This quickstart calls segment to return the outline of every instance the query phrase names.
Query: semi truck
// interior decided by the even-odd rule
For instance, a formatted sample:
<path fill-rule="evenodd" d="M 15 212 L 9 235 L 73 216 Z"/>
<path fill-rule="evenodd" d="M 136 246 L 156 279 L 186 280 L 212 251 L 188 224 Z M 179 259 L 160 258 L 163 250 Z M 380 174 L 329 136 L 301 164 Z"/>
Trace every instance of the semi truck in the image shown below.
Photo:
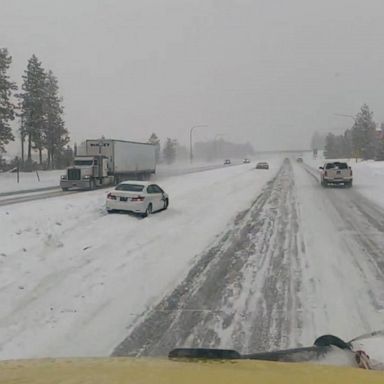
<path fill-rule="evenodd" d="M 110 139 L 93 139 L 85 141 L 85 150 L 81 156 L 75 156 L 73 166 L 67 168 L 65 174 L 61 176 L 60 187 L 65 191 L 71 189 L 93 189 L 104 186 L 116 184 L 124 180 L 132 179 L 147 180 L 156 170 L 156 146 L 152 144 Z"/>

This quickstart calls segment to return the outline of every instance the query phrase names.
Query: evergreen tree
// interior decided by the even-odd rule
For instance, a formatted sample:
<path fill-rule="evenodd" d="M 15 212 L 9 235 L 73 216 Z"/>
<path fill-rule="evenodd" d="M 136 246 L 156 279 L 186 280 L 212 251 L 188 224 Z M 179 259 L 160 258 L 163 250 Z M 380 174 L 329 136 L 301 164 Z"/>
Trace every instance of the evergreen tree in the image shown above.
<path fill-rule="evenodd" d="M 380 161 L 384 161 L 384 123 L 381 123 L 380 131 L 378 132 L 377 133 L 378 137 L 377 144 L 375 160 Z"/>
<path fill-rule="evenodd" d="M 326 136 L 325 143 L 325 149 L 324 154 L 327 159 L 350 158 L 352 154 L 351 151 L 351 137 L 350 130 L 346 130 L 345 135 L 335 135 L 330 133 Z"/>
<path fill-rule="evenodd" d="M 154 133 L 153 132 L 148 140 L 148 143 L 150 143 L 156 146 L 155 153 L 156 162 L 159 162 L 160 156 L 160 151 L 161 149 L 160 144 L 160 140 L 156 134 Z"/>
<path fill-rule="evenodd" d="M 23 77 L 23 83 L 22 88 L 24 92 L 20 95 L 22 102 L 22 112 L 21 116 L 23 121 L 21 134 L 27 138 L 27 156 L 28 168 L 31 169 L 32 161 L 32 148 L 39 150 L 40 165 L 42 162 L 42 151 L 44 147 L 44 107 L 46 83 L 46 76 L 41 64 L 34 54 L 28 62 L 27 68 Z"/>
<path fill-rule="evenodd" d="M 8 51 L 5 47 L 4 49 L 0 49 L 0 152 L 5 152 L 4 144 L 5 145 L 14 140 L 15 139 L 10 126 L 8 122 L 14 120 L 15 116 L 14 106 L 11 101 L 12 91 L 17 89 L 15 83 L 11 82 L 7 73 L 12 61 L 12 57 L 8 55 Z"/>
<path fill-rule="evenodd" d="M 375 160 L 380 161 L 384 161 L 384 138 L 383 138 L 378 141 L 378 142 L 376 154 Z"/>
<path fill-rule="evenodd" d="M 168 164 L 174 163 L 176 155 L 176 151 L 177 141 L 169 138 L 167 138 L 163 151 L 164 161 Z"/>
<path fill-rule="evenodd" d="M 62 169 L 68 167 L 73 164 L 74 156 L 74 152 L 72 148 L 68 145 L 66 147 L 61 149 L 61 151 L 55 154 L 55 164 L 56 168 Z"/>
<path fill-rule="evenodd" d="M 375 154 L 376 138 L 376 125 L 373 119 L 373 112 L 370 111 L 368 106 L 369 105 L 365 104 L 361 107 L 361 111 L 356 115 L 355 123 L 352 129 L 352 137 L 353 149 L 356 157 L 360 156 L 365 159 L 370 159 L 374 158 Z"/>
<path fill-rule="evenodd" d="M 57 156 L 61 153 L 69 141 L 68 131 L 66 130 L 62 116 L 63 113 L 62 100 L 59 96 L 58 91 L 59 91 L 58 82 L 52 71 L 49 71 L 46 76 L 45 82 L 44 103 L 44 114 L 43 137 L 43 141 L 44 145 L 47 150 L 47 158 L 48 168 L 54 167 L 58 165 L 55 161 Z"/>

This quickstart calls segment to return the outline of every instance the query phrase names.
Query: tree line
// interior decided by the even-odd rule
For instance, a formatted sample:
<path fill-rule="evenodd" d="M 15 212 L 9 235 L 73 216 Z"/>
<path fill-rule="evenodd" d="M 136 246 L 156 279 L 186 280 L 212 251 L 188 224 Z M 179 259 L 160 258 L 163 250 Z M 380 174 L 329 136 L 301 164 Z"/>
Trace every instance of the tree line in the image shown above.
<path fill-rule="evenodd" d="M 167 164 L 171 164 L 178 160 L 186 160 L 188 155 L 186 147 L 180 145 L 178 141 L 174 139 L 168 137 L 165 142 L 161 151 L 161 143 L 159 137 L 153 132 L 147 142 L 155 145 L 156 149 L 155 155 L 157 163 L 161 162 L 165 162 Z"/>
<path fill-rule="evenodd" d="M 20 90 L 10 78 L 8 72 L 12 63 L 12 58 L 4 47 L 0 51 L 0 155 L 6 151 L 5 146 L 16 139 L 10 123 L 17 118 L 19 119 L 19 127 L 17 131 L 21 141 L 21 157 L 18 167 L 29 172 L 34 166 L 32 151 L 37 151 L 39 156 L 39 166 L 50 169 L 55 168 L 60 168 L 66 165 L 70 150 L 67 145 L 70 140 L 68 131 L 65 126 L 63 115 L 64 110 L 62 98 L 59 94 L 58 80 L 51 70 L 45 70 L 38 58 L 34 55 L 28 60 L 27 67 L 22 77 L 22 85 Z"/>
<path fill-rule="evenodd" d="M 329 132 L 325 138 L 324 151 L 325 158 L 353 158 L 384 160 L 384 126 L 383 122 L 378 130 L 377 125 L 373 118 L 373 113 L 369 108 L 367 104 L 364 104 L 354 118 L 354 124 L 350 129 L 346 129 L 342 135 L 336 135 Z"/>
<path fill-rule="evenodd" d="M 241 144 L 228 142 L 222 139 L 218 140 L 213 140 L 205 142 L 197 142 L 194 146 L 194 150 L 195 158 L 207 161 L 211 161 L 219 159 L 222 160 L 225 158 L 243 158 L 249 155 L 253 155 L 255 151 L 250 143 Z M 148 141 L 150 143 L 156 145 L 156 161 L 171 164 L 177 160 L 180 161 L 187 161 L 189 157 L 189 153 L 186 147 L 180 144 L 176 139 L 168 138 L 164 142 L 162 150 L 160 140 L 156 134 L 153 132 Z"/>

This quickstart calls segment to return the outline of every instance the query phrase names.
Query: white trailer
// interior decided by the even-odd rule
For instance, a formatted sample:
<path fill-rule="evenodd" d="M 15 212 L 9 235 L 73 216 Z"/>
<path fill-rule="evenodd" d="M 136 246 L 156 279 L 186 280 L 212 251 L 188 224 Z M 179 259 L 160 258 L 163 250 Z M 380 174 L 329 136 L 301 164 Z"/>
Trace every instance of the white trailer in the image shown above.
<path fill-rule="evenodd" d="M 99 186 L 115 184 L 128 179 L 149 179 L 150 175 L 155 173 L 156 169 L 156 146 L 151 144 L 109 139 L 98 139 L 96 140 L 86 140 L 85 149 L 85 155 L 75 157 L 74 166 L 68 168 L 66 174 L 61 177 L 60 185 L 63 190 L 67 190 L 71 188 L 88 189 L 92 189 Z"/>

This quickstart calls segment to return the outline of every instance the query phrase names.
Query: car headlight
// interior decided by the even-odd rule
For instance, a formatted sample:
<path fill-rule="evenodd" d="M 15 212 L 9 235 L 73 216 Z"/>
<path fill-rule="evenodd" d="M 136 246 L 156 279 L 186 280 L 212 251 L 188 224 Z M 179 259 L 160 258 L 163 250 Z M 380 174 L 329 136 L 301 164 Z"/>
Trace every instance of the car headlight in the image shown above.
<path fill-rule="evenodd" d="M 65 175 L 61 175 L 61 180 L 66 180 L 67 178 L 67 176 Z"/>

